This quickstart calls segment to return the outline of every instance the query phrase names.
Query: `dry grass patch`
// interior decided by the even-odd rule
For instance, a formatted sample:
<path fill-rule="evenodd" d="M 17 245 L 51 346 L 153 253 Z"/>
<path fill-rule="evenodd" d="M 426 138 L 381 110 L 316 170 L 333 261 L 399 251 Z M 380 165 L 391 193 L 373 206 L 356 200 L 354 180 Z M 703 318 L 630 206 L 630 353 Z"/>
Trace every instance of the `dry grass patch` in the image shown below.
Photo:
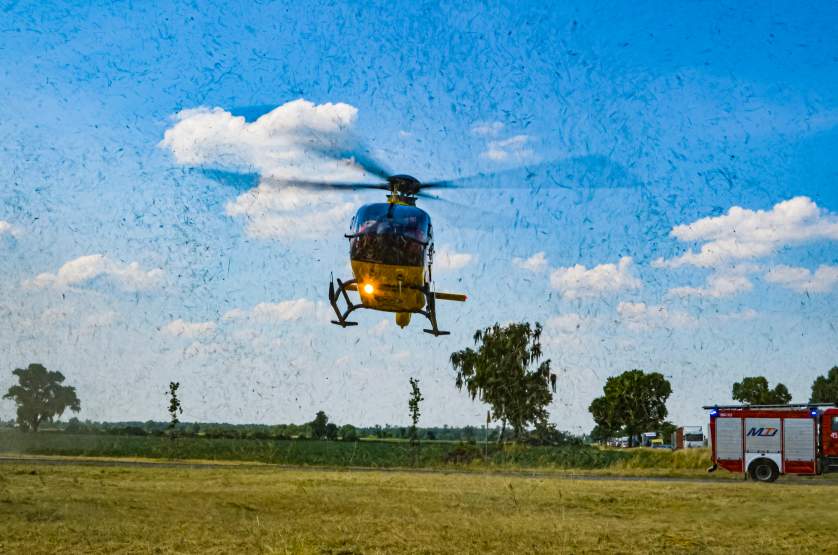
<path fill-rule="evenodd" d="M 708 552 L 729 553 L 838 552 L 838 538 L 825 523 L 838 517 L 838 499 L 832 487 L 821 485 L 591 481 L 482 475 L 455 475 L 391 472 L 306 471 L 257 469 L 98 468 L 28 464 L 0 466 L 0 552 L 50 553 L 54 552 L 203 553 L 255 552 L 272 553 L 505 553 L 606 551 L 611 552 Z"/>

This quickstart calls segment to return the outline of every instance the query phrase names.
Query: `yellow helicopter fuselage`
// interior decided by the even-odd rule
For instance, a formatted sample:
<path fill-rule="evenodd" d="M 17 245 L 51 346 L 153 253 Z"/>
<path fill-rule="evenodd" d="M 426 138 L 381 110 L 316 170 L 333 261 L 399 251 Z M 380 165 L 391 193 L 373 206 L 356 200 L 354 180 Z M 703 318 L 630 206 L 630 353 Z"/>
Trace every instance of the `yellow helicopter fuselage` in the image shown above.
<path fill-rule="evenodd" d="M 425 303 L 425 296 L 422 291 L 426 282 L 426 275 L 424 266 L 410 266 L 383 264 L 356 260 L 352 260 L 351 265 L 357 288 L 362 303 L 365 307 L 378 310 L 392 312 L 412 312 L 423 309 Z"/>

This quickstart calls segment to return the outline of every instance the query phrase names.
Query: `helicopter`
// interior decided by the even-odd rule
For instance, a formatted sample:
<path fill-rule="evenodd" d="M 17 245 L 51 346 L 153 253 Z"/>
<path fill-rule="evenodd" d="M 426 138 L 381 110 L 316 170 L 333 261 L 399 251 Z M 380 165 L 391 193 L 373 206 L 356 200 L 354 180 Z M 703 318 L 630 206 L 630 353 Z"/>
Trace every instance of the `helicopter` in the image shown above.
<path fill-rule="evenodd" d="M 409 175 L 396 175 L 386 177 L 390 189 L 386 203 L 367 204 L 360 207 L 352 221 L 350 234 L 344 235 L 350 241 L 350 256 L 353 279 L 329 283 L 329 301 L 337 316 L 332 323 L 345 327 L 358 324 L 347 319 L 350 313 L 361 307 L 395 313 L 396 324 L 402 329 L 410 323 L 412 314 L 419 314 L 427 318 L 431 327 L 422 331 L 438 336 L 450 334 L 438 328 L 436 305 L 437 300 L 465 302 L 468 297 L 464 294 L 431 291 L 434 246 L 431 219 L 428 213 L 416 206 L 416 195 L 423 186 L 418 180 Z M 346 292 L 354 290 L 359 293 L 361 304 L 353 303 Z M 342 297 L 347 307 L 342 311 L 337 304 Z"/>
<path fill-rule="evenodd" d="M 293 185 L 299 187 L 337 189 L 378 189 L 387 191 L 386 202 L 365 204 L 358 209 L 350 225 L 350 232 L 344 235 L 349 241 L 350 261 L 353 277 L 346 280 L 330 278 L 328 300 L 336 315 L 332 323 L 344 328 L 358 324 L 349 320 L 349 315 L 360 308 L 395 313 L 395 323 L 402 329 L 409 324 L 414 313 L 423 316 L 431 323 L 423 331 L 437 337 L 451 334 L 439 328 L 437 317 L 436 301 L 466 302 L 466 294 L 433 291 L 431 287 L 434 246 L 430 214 L 415 205 L 418 198 L 423 197 L 422 189 L 453 187 L 452 183 L 445 181 L 423 183 L 409 175 L 391 175 L 368 157 L 353 157 L 353 161 L 367 172 L 383 179 L 384 183 L 345 183 L 293 181 Z M 357 292 L 360 302 L 353 301 L 348 292 Z"/>

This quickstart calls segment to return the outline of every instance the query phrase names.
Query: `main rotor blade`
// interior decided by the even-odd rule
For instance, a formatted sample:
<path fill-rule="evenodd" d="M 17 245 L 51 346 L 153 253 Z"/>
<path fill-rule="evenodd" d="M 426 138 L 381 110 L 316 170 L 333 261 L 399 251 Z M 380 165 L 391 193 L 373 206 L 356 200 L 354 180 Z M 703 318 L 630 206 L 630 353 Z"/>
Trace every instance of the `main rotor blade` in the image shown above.
<path fill-rule="evenodd" d="M 465 204 L 420 191 L 416 196 L 426 200 L 437 202 L 455 209 L 455 214 L 440 213 L 439 216 L 443 219 L 454 223 L 459 227 L 482 230 L 492 230 L 495 226 L 505 229 L 520 228 L 537 228 L 529 220 L 521 215 L 518 209 L 513 210 L 507 209 L 502 212 L 484 209 L 473 204 Z"/>
<path fill-rule="evenodd" d="M 538 190 L 544 188 L 588 189 L 601 188 L 624 188 L 637 187 L 638 183 L 624 167 L 603 156 L 582 156 L 493 172 L 478 174 L 460 178 L 422 183 L 422 189 L 516 189 L 520 188 Z"/>
<path fill-rule="evenodd" d="M 386 183 L 342 182 L 317 181 L 290 179 L 265 178 L 262 180 L 272 184 L 286 186 L 323 190 L 361 190 L 365 189 L 386 190 L 390 191 L 390 185 Z"/>
<path fill-rule="evenodd" d="M 370 152 L 369 148 L 365 147 L 359 139 L 352 138 L 348 144 L 311 144 L 310 150 L 323 156 L 337 160 L 343 160 L 350 158 L 368 174 L 385 179 L 393 175 L 391 171 L 378 161 L 374 159 Z"/>

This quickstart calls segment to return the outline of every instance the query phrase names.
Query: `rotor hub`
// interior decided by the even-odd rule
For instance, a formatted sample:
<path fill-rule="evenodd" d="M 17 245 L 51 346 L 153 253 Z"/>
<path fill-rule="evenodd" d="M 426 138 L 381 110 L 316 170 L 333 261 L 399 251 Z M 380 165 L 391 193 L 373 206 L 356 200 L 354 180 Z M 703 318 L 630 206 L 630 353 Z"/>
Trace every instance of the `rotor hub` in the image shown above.
<path fill-rule="evenodd" d="M 394 175 L 387 178 L 392 193 L 398 195 L 416 195 L 421 188 L 421 183 L 414 177 L 407 175 Z"/>

